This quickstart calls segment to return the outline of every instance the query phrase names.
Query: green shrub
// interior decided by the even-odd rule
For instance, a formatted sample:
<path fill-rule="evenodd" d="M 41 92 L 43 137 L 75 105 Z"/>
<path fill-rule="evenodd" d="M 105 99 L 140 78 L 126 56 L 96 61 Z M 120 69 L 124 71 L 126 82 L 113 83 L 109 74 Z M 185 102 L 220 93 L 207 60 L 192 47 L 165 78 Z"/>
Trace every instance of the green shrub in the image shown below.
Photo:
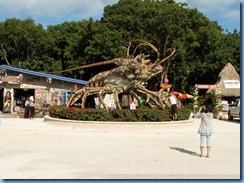
<path fill-rule="evenodd" d="M 185 120 L 189 119 L 190 115 L 192 111 L 192 109 L 187 107 L 182 107 L 184 108 L 178 108 L 178 119 L 181 120 Z"/>
<path fill-rule="evenodd" d="M 90 121 L 108 121 L 109 117 L 109 116 L 105 110 L 103 109 L 83 109 L 83 116 L 83 120 Z M 82 109 L 78 109 L 81 110 L 82 110 Z"/>
<path fill-rule="evenodd" d="M 163 121 L 170 121 L 171 119 L 170 109 L 167 108 L 162 110 L 153 109 L 142 107 L 144 108 L 139 108 L 136 110 L 136 114 L 138 121 L 148 121 L 152 122 Z"/>
<path fill-rule="evenodd" d="M 77 120 L 86 121 L 122 121 L 127 122 L 125 121 L 144 122 L 154 122 L 167 121 L 171 121 L 172 117 L 172 115 L 169 108 L 163 109 L 163 110 L 147 108 L 148 107 L 141 107 L 137 108 L 135 112 L 133 113 L 128 109 L 116 109 L 109 111 L 109 115 L 106 110 L 102 109 L 87 109 L 89 108 L 83 109 L 74 107 L 56 106 L 51 106 L 49 109 L 51 117 L 65 119 Z M 178 108 L 178 116 L 179 120 L 185 120 L 189 119 L 192 109 L 187 107 L 183 107 L 185 108 Z"/>
<path fill-rule="evenodd" d="M 113 109 L 115 110 L 110 111 L 110 121 L 137 121 L 137 120 L 130 110 L 128 109 L 121 109 L 123 110 L 117 109 Z"/>

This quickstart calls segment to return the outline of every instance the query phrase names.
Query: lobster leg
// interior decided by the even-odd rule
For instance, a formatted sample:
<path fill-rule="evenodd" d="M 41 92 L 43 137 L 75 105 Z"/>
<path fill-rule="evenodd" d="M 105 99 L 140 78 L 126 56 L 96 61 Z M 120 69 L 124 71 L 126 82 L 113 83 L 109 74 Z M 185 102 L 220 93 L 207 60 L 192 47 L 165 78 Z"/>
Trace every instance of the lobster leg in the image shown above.
<path fill-rule="evenodd" d="M 130 91 L 130 94 L 138 100 L 140 100 L 140 99 L 137 94 L 133 91 Z"/>
<path fill-rule="evenodd" d="M 80 99 L 80 98 L 83 94 L 85 91 L 85 89 L 82 89 L 74 93 L 69 101 L 66 106 L 68 107 L 73 105 L 76 101 Z"/>
<path fill-rule="evenodd" d="M 117 89 L 115 87 L 114 92 L 114 98 L 115 104 L 118 109 L 122 109 L 121 104 L 120 106 L 118 95 L 119 93 Z"/>
<path fill-rule="evenodd" d="M 160 100 L 164 100 L 161 102 L 165 103 L 170 109 L 171 104 L 169 103 L 169 99 L 164 97 L 162 94 L 162 93 L 164 90 L 165 89 L 160 89 L 158 92 L 159 101 Z"/>
<path fill-rule="evenodd" d="M 92 88 L 88 87 L 84 89 L 86 90 L 84 93 L 82 99 L 82 109 L 86 108 L 85 107 L 87 96 L 90 94 L 95 94 L 99 92 L 100 91 L 100 87 L 96 88 Z"/>
<path fill-rule="evenodd" d="M 101 88 L 100 92 L 99 90 L 99 96 L 98 94 L 99 98 L 99 99 L 103 106 L 106 111 L 108 112 L 108 108 L 103 99 L 103 91 L 105 91 Z"/>
<path fill-rule="evenodd" d="M 152 99 L 158 107 L 163 108 L 164 108 L 164 105 L 162 101 L 160 95 L 155 92 L 151 91 L 147 89 L 142 85 L 138 84 L 140 83 L 135 83 L 135 85 L 139 92 L 146 94 L 147 98 L 147 102 L 150 100 L 148 99 Z"/>
<path fill-rule="evenodd" d="M 89 93 L 87 92 L 85 92 L 82 98 L 82 109 L 86 108 L 85 107 L 86 100 Z"/>

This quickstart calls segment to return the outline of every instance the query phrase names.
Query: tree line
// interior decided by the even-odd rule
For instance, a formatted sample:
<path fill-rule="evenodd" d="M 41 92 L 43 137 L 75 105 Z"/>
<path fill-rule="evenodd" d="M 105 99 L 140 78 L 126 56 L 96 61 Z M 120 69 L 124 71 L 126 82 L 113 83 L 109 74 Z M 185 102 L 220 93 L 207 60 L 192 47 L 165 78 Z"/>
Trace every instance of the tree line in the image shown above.
<path fill-rule="evenodd" d="M 45 29 L 42 24 L 36 24 L 32 17 L 22 20 L 15 18 L 7 19 L 0 23 L 0 64 L 7 64 L 16 67 L 55 74 L 78 79 L 87 80 L 99 72 L 114 68 L 114 65 L 108 65 L 80 70 L 76 70 L 60 73 L 59 71 L 84 65 L 107 60 L 114 58 L 126 56 L 125 47 L 131 39 L 140 39 L 145 40 L 153 44 L 159 50 L 161 58 L 165 57 L 169 48 L 176 48 L 177 52 L 173 60 L 165 64 L 165 69 L 163 73 L 151 79 L 148 85 L 149 89 L 159 89 L 165 75 L 167 74 L 169 79 L 169 83 L 173 84 L 175 90 L 183 92 L 188 92 L 190 87 L 196 84 L 212 84 L 216 83 L 219 73 L 228 62 L 235 66 L 238 73 L 240 73 L 240 33 L 236 30 L 230 32 L 219 26 L 217 21 L 211 21 L 203 14 L 196 9 L 190 9 L 186 3 L 177 3 L 173 0 L 120 0 L 118 3 L 104 7 L 104 16 L 99 20 L 95 21 L 91 18 L 88 20 L 66 22 L 56 25 L 50 25 Z M 149 47 L 141 47 L 138 52 L 147 53 L 151 53 L 151 60 L 156 60 L 155 55 Z"/>

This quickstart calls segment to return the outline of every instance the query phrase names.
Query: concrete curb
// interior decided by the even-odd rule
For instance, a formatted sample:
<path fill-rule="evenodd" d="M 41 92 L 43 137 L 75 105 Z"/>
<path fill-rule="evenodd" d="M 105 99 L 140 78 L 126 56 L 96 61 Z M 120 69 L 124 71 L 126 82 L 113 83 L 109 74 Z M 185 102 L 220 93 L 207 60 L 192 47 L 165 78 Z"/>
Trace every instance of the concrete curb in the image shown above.
<path fill-rule="evenodd" d="M 44 121 L 42 122 L 55 122 L 66 123 L 81 124 L 122 124 L 127 125 L 125 124 L 142 125 L 149 125 L 147 124 L 153 125 L 157 125 L 162 124 L 160 125 L 167 124 L 181 124 L 190 123 L 194 122 L 194 119 L 184 120 L 178 121 L 174 121 L 156 122 L 120 122 L 112 121 L 114 122 L 108 121 L 86 121 L 70 120 L 57 118 L 53 118 L 49 116 L 45 115 L 47 116 L 44 116 Z"/>

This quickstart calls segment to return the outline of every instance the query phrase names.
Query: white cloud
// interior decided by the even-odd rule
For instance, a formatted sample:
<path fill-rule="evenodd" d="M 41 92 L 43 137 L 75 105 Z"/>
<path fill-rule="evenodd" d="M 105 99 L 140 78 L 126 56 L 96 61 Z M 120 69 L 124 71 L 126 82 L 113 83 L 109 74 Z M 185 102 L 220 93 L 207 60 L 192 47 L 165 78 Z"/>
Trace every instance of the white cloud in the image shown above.
<path fill-rule="evenodd" d="M 80 18 L 84 18 L 97 17 L 102 16 L 104 6 L 113 4 L 118 2 L 120 0 L 7 0 L 9 1 L 4 0 L 0 0 L 0 8 L 1 6 L 0 16 L 6 14 L 10 14 L 16 16 L 24 14 L 27 16 L 35 18 L 37 17 L 44 16 L 52 18 L 62 17 L 64 16 L 68 17 L 70 15 L 71 17 L 76 16 Z M 187 2 L 191 8 L 195 7 L 201 12 L 205 14 L 210 13 L 217 13 L 226 18 L 233 20 L 240 20 L 240 0 L 176 0 L 176 2 Z"/>
<path fill-rule="evenodd" d="M 196 8 L 201 12 L 205 14 L 210 14 L 214 13 L 219 16 L 221 16 L 229 21 L 240 21 L 240 0 L 175 0 L 178 2 L 185 2 L 192 8 Z"/>
<path fill-rule="evenodd" d="M 231 10 L 227 12 L 226 12 L 224 16 L 228 19 L 231 20 L 238 20 L 239 22 L 240 18 L 240 11 L 235 10 Z"/>
<path fill-rule="evenodd" d="M 0 0 L 0 4 L 1 10 L 0 15 L 5 13 L 15 15 L 25 14 L 31 17 L 47 16 L 52 18 L 65 16 L 70 15 L 78 14 L 80 16 L 85 16 L 81 18 L 94 17 L 96 17 L 102 14 L 105 5 L 116 3 L 119 0 L 63 0 L 7 0 L 9 1 L 4 0 Z"/>

